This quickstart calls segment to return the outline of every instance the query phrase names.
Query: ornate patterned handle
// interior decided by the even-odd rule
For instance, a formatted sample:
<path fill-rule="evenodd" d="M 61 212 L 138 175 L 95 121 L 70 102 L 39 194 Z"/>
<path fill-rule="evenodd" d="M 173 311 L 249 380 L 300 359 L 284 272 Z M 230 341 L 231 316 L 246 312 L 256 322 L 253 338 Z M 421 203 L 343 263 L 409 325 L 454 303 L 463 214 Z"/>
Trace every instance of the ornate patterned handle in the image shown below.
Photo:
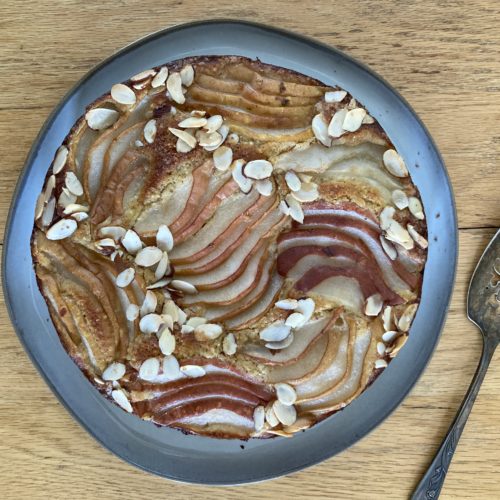
<path fill-rule="evenodd" d="M 415 490 L 412 496 L 412 500 L 433 500 L 438 498 L 459 439 L 462 433 L 494 352 L 496 347 L 496 341 L 489 339 L 484 339 L 483 350 L 480 362 L 470 386 L 457 415 L 428 470 Z"/>

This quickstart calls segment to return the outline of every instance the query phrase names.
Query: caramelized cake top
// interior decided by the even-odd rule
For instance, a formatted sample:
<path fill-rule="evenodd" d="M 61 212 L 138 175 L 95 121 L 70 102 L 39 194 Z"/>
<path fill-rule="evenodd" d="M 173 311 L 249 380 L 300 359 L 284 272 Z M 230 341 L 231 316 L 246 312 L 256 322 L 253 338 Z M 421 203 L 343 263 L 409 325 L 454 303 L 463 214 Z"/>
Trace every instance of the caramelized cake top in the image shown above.
<path fill-rule="evenodd" d="M 364 391 L 403 346 L 418 306 L 427 245 L 424 211 L 404 162 L 378 123 L 357 100 L 346 92 L 290 70 L 237 56 L 189 58 L 142 72 L 95 101 L 74 126 L 56 153 L 37 203 L 32 245 L 36 276 L 63 346 L 96 388 L 124 409 L 154 423 L 210 436 L 230 438 L 288 436 L 343 408 Z"/>

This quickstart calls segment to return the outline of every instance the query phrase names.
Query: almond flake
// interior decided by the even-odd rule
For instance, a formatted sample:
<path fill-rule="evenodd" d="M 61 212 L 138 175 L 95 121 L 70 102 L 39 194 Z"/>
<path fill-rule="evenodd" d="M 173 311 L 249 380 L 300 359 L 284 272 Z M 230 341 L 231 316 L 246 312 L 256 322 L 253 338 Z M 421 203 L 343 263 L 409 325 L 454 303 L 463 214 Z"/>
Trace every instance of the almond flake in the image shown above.
<path fill-rule="evenodd" d="M 131 405 L 125 393 L 122 389 L 117 389 L 112 391 L 111 395 L 114 400 L 121 408 L 130 413 L 132 413 L 133 410 Z"/>
<path fill-rule="evenodd" d="M 86 212 L 76 212 L 71 214 L 71 217 L 74 219 L 78 222 L 88 219 L 88 213 Z"/>
<path fill-rule="evenodd" d="M 391 344 L 400 333 L 398 331 L 390 330 L 385 332 L 384 333 L 382 336 L 382 340 L 387 344 Z"/>
<path fill-rule="evenodd" d="M 223 171 L 227 171 L 232 163 L 233 155 L 232 149 L 226 146 L 222 146 L 213 152 L 213 157 L 214 165 L 218 170 Z"/>
<path fill-rule="evenodd" d="M 165 279 L 160 279 L 160 280 L 147 286 L 148 291 L 149 290 L 161 288 L 165 287 L 170 283 L 170 279 L 164 278 Z"/>
<path fill-rule="evenodd" d="M 184 335 L 190 334 L 194 332 L 194 327 L 193 327 L 186 325 L 182 325 L 181 329 L 181 333 Z"/>
<path fill-rule="evenodd" d="M 116 381 L 122 378 L 126 372 L 126 368 L 124 364 L 117 362 L 113 362 L 103 371 L 102 375 L 102 379 L 106 381 Z"/>
<path fill-rule="evenodd" d="M 409 233 L 412 238 L 417 244 L 419 247 L 425 250 L 428 246 L 428 242 L 421 234 L 417 232 L 413 225 L 409 224 L 407 224 L 407 229 Z"/>
<path fill-rule="evenodd" d="M 96 240 L 95 243 L 94 243 L 97 248 L 102 248 L 100 249 L 107 247 L 116 248 L 116 244 L 114 240 L 111 238 L 103 238 L 105 239 Z"/>
<path fill-rule="evenodd" d="M 180 104 L 184 104 L 185 100 L 184 95 L 182 91 L 182 81 L 181 76 L 178 72 L 174 72 L 169 75 L 166 82 L 168 92 L 170 96 L 176 103 Z"/>
<path fill-rule="evenodd" d="M 195 137 L 194 137 L 186 131 L 174 128 L 169 128 L 168 130 L 174 135 L 180 139 L 185 143 L 192 148 L 196 147 L 197 142 L 196 141 Z"/>
<path fill-rule="evenodd" d="M 213 132 L 209 133 L 208 132 L 198 131 L 196 135 L 197 138 L 201 147 L 206 147 L 213 148 L 218 145 L 222 144 L 222 139 L 221 135 L 217 132 Z"/>
<path fill-rule="evenodd" d="M 204 127 L 207 123 L 207 119 L 203 117 L 201 117 L 191 116 L 181 121 L 177 126 L 181 128 L 200 128 Z"/>
<path fill-rule="evenodd" d="M 424 220 L 425 218 L 422 205 L 419 199 L 415 197 L 410 197 L 408 201 L 408 207 L 410 211 L 414 216 L 416 218 L 419 220 Z"/>
<path fill-rule="evenodd" d="M 82 205 L 78 204 L 68 204 L 64 209 L 63 213 L 66 215 L 70 215 L 76 212 L 88 212 L 90 207 Z"/>
<path fill-rule="evenodd" d="M 212 133 L 218 130 L 222 126 L 223 122 L 223 117 L 220 115 L 213 115 L 207 119 L 207 122 L 205 126 L 205 130 L 209 133 Z"/>
<path fill-rule="evenodd" d="M 127 268 L 116 276 L 116 285 L 121 288 L 125 288 L 126 287 L 134 280 L 135 274 L 135 269 L 133 268 Z"/>
<path fill-rule="evenodd" d="M 165 84 L 168 74 L 168 68 L 165 66 L 163 66 L 154 77 L 151 82 L 151 87 L 153 88 L 157 88 L 162 86 Z"/>
<path fill-rule="evenodd" d="M 270 342 L 278 342 L 284 339 L 289 335 L 291 331 L 291 327 L 285 324 L 286 323 L 281 323 L 277 322 L 277 323 L 272 324 L 263 329 L 260 333 L 260 339 Z"/>
<path fill-rule="evenodd" d="M 74 172 L 70 171 L 69 170 L 66 174 L 65 179 L 65 184 L 69 191 L 76 196 L 81 196 L 83 193 L 83 189 L 82 185 L 77 177 Z"/>
<path fill-rule="evenodd" d="M 375 123 L 375 119 L 370 115 L 367 113 L 364 117 L 362 121 L 362 124 L 371 124 Z"/>
<path fill-rule="evenodd" d="M 163 324 L 162 327 L 164 326 L 171 330 L 172 331 L 174 327 L 174 322 L 172 317 L 171 315 L 162 313 L 160 316 L 161 316 Z M 162 331 L 161 329 L 160 332 Z"/>
<path fill-rule="evenodd" d="M 204 110 L 192 110 L 190 113 L 191 116 L 204 117 L 206 115 L 206 111 Z"/>
<path fill-rule="evenodd" d="M 155 313 L 151 313 L 142 317 L 139 324 L 139 328 L 141 332 L 147 334 L 156 333 L 159 329 L 162 323 L 162 319 L 160 315 Z"/>
<path fill-rule="evenodd" d="M 375 369 L 382 369 L 387 367 L 387 361 L 383 359 L 377 359 L 375 362 Z"/>
<path fill-rule="evenodd" d="M 43 192 L 42 191 L 37 198 L 35 209 L 35 221 L 39 219 L 42 215 L 44 210 L 45 204 L 45 197 Z"/>
<path fill-rule="evenodd" d="M 273 184 L 271 180 L 269 179 L 262 179 L 264 180 L 259 180 L 255 181 L 255 186 L 257 191 L 263 196 L 269 196 L 272 194 L 273 190 Z"/>
<path fill-rule="evenodd" d="M 311 124 L 313 132 L 317 140 L 325 146 L 330 148 L 332 141 L 330 137 L 329 138 L 328 132 L 329 128 L 322 115 L 323 114 L 316 114 L 312 120 L 312 124 Z"/>
<path fill-rule="evenodd" d="M 402 210 L 408 207 L 409 200 L 405 192 L 397 189 L 392 192 L 392 199 L 395 205 L 398 209 Z"/>
<path fill-rule="evenodd" d="M 85 114 L 85 118 L 89 127 L 94 130 L 102 130 L 108 128 L 114 124 L 118 120 L 119 116 L 119 112 L 115 110 L 106 108 L 95 108 L 90 110 Z"/>
<path fill-rule="evenodd" d="M 372 295 L 366 300 L 365 313 L 368 316 L 378 316 L 378 315 L 382 309 L 383 305 L 383 301 L 381 295 L 377 293 L 377 294 Z"/>
<path fill-rule="evenodd" d="M 139 378 L 148 381 L 152 381 L 158 376 L 160 369 L 160 361 L 156 358 L 147 358 L 141 365 L 139 371 Z"/>
<path fill-rule="evenodd" d="M 179 138 L 176 143 L 176 151 L 180 153 L 187 153 L 193 150 L 194 146 L 192 146 L 186 143 L 186 142 Z"/>
<path fill-rule="evenodd" d="M 317 184 L 313 183 L 302 183 L 300 190 L 292 191 L 291 195 L 298 201 L 303 203 L 315 201 L 319 196 L 318 188 Z"/>
<path fill-rule="evenodd" d="M 149 80 L 144 80 L 138 83 L 135 83 L 132 85 L 133 89 L 138 90 L 142 90 L 148 86 Z"/>
<path fill-rule="evenodd" d="M 164 225 L 160 225 L 157 232 L 156 237 L 156 241 L 158 249 L 159 247 L 162 251 L 166 251 L 168 252 L 172 250 L 174 246 L 173 236 L 168 226 Z"/>
<path fill-rule="evenodd" d="M 296 309 L 298 305 L 298 301 L 295 299 L 284 299 L 275 303 L 275 307 L 285 310 L 294 310 Z"/>
<path fill-rule="evenodd" d="M 414 241 L 411 237 L 408 231 L 404 228 L 396 221 L 392 220 L 390 223 L 389 227 L 386 231 L 386 238 L 389 240 L 399 244 L 405 248 L 405 249 L 410 250 L 414 248 Z"/>
<path fill-rule="evenodd" d="M 391 260 L 395 260 L 398 256 L 396 248 L 382 235 L 380 235 L 379 239 L 382 247 L 385 252 Z"/>
<path fill-rule="evenodd" d="M 387 230 L 393 220 L 394 214 L 395 216 L 395 211 L 394 207 L 390 206 L 386 206 L 381 212 L 379 216 L 381 230 Z"/>
<path fill-rule="evenodd" d="M 338 138 L 345 133 L 343 126 L 344 121 L 348 112 L 347 109 L 343 108 L 335 112 L 328 126 L 327 132 L 330 137 Z"/>
<path fill-rule="evenodd" d="M 149 246 L 139 250 L 135 258 L 135 263 L 139 266 L 146 267 L 150 267 L 158 263 L 162 257 L 163 253 L 160 249 L 154 246 Z"/>
<path fill-rule="evenodd" d="M 72 204 L 76 203 L 77 197 L 77 196 L 72 193 L 65 187 L 64 186 L 58 200 L 59 207 L 60 206 L 64 208 L 69 205 Z"/>
<path fill-rule="evenodd" d="M 271 404 L 266 410 L 265 413 L 265 418 L 270 427 L 274 427 L 278 425 L 280 423 L 276 416 L 273 408 Z"/>
<path fill-rule="evenodd" d="M 136 96 L 133 90 L 129 87 L 121 83 L 119 83 L 112 86 L 111 91 L 111 96 L 113 100 L 120 104 L 127 105 L 131 105 L 135 104 L 136 100 Z"/>
<path fill-rule="evenodd" d="M 155 311 L 157 306 L 157 298 L 155 294 L 149 290 L 146 293 L 143 303 L 140 310 L 140 316 L 142 317 Z"/>
<path fill-rule="evenodd" d="M 238 144 L 239 142 L 239 137 L 237 133 L 232 133 L 228 135 L 227 140 L 229 144 L 234 145 Z"/>
<path fill-rule="evenodd" d="M 140 309 L 138 305 L 132 303 L 127 306 L 126 313 L 126 317 L 128 321 L 135 321 L 139 316 Z"/>
<path fill-rule="evenodd" d="M 231 356 L 235 354 L 237 350 L 237 345 L 236 340 L 234 334 L 230 333 L 231 334 L 226 335 L 224 339 L 223 340 L 223 351 L 227 356 Z"/>
<path fill-rule="evenodd" d="M 290 209 L 289 214 L 292 219 L 302 224 L 304 219 L 304 214 L 300 203 L 290 194 L 285 197 L 286 202 Z"/>
<path fill-rule="evenodd" d="M 287 426 L 291 425 L 296 422 L 297 417 L 296 408 L 292 405 L 284 405 L 281 401 L 277 400 L 273 403 L 272 408 L 277 418 L 282 424 Z"/>
<path fill-rule="evenodd" d="M 382 342 L 378 342 L 376 347 L 377 349 L 377 353 L 381 356 L 383 356 L 385 354 L 386 348 L 385 344 Z"/>
<path fill-rule="evenodd" d="M 247 163 L 244 167 L 243 172 L 245 176 L 256 180 L 260 180 L 265 179 L 271 176 L 273 170 L 273 166 L 269 161 L 265 160 L 254 160 Z"/>
<path fill-rule="evenodd" d="M 167 252 L 164 251 L 155 271 L 155 280 L 159 280 L 168 273 L 169 269 L 169 260 Z"/>
<path fill-rule="evenodd" d="M 181 78 L 182 84 L 188 87 L 193 83 L 194 79 L 194 69 L 192 65 L 188 64 L 188 65 L 184 66 L 180 72 L 180 76 Z"/>
<path fill-rule="evenodd" d="M 286 406 L 293 405 L 297 399 L 297 395 L 295 389 L 291 385 L 284 383 L 276 383 L 275 386 L 277 397 L 279 402 Z M 385 345 L 384 348 L 385 350 Z"/>
<path fill-rule="evenodd" d="M 101 227 L 99 230 L 99 235 L 103 237 L 110 237 L 114 239 L 116 241 L 120 240 L 126 234 L 126 230 L 123 228 L 119 226 L 104 226 L 106 227 Z"/>
<path fill-rule="evenodd" d="M 175 279 L 170 282 L 170 285 L 174 288 L 188 294 L 194 294 L 198 293 L 198 291 L 195 286 L 188 282 L 181 280 L 179 280 Z"/>
<path fill-rule="evenodd" d="M 127 230 L 121 240 L 122 244 L 129 254 L 134 255 L 142 249 L 142 242 L 140 238 L 136 232 L 132 230 Z"/>
<path fill-rule="evenodd" d="M 218 338 L 222 334 L 223 330 L 220 325 L 207 323 L 208 324 L 202 324 L 196 327 L 195 326 L 194 335 L 196 340 L 200 341 L 213 340 Z"/>
<path fill-rule="evenodd" d="M 387 331 L 391 330 L 392 326 L 393 326 L 392 315 L 392 307 L 387 305 L 384 309 L 382 317 L 383 325 L 384 329 Z"/>
<path fill-rule="evenodd" d="M 69 153 L 68 148 L 63 145 L 58 148 L 58 149 L 53 162 L 52 167 L 52 172 L 55 176 L 56 175 L 62 170 L 66 163 L 67 158 Z"/>
<path fill-rule="evenodd" d="M 337 90 L 339 91 L 332 91 L 326 92 L 324 96 L 326 104 L 327 103 L 331 103 L 340 102 L 346 97 L 347 93 L 348 92 L 341 90 Z"/>
<path fill-rule="evenodd" d="M 389 172 L 393 175 L 397 177 L 407 177 L 409 174 L 406 166 L 401 156 L 393 149 L 389 149 L 384 152 L 383 157 L 383 161 L 384 165 Z"/>
<path fill-rule="evenodd" d="M 397 337 L 392 345 L 386 349 L 386 353 L 388 353 L 390 358 L 394 358 L 402 348 L 405 344 L 408 339 L 408 335 L 404 334 Z"/>
<path fill-rule="evenodd" d="M 53 198 L 50 198 L 47 204 L 43 210 L 41 221 L 42 226 L 45 227 L 49 226 L 52 222 L 54 216 L 56 203 L 54 196 Z"/>
<path fill-rule="evenodd" d="M 51 197 L 56 184 L 56 179 L 55 175 L 51 175 L 48 179 L 45 186 L 44 193 L 44 200 L 48 200 Z"/>
<path fill-rule="evenodd" d="M 287 185 L 291 191 L 299 191 L 301 188 L 301 181 L 300 179 L 295 172 L 291 171 L 287 171 L 285 175 L 285 180 Z"/>
<path fill-rule="evenodd" d="M 209 152 L 213 151 L 222 145 L 226 139 L 227 136 L 229 132 L 229 127 L 225 124 L 223 124 L 217 131 L 217 132 L 220 136 L 220 141 L 216 144 L 212 146 L 205 146 L 204 149 Z"/>
<path fill-rule="evenodd" d="M 294 312 L 288 316 L 284 324 L 292 328 L 298 328 L 302 326 L 306 323 L 306 319 L 304 315 L 303 314 L 298 312 Z"/>
<path fill-rule="evenodd" d="M 366 111 L 362 108 L 356 108 L 347 112 L 342 125 L 343 129 L 350 132 L 354 132 L 358 130 L 361 126 L 363 120 L 366 115 Z"/>
<path fill-rule="evenodd" d="M 193 378 L 197 378 L 205 375 L 207 373 L 206 372 L 202 366 L 196 365 L 185 365 L 180 367 L 180 369 L 181 373 L 188 377 Z"/>
<path fill-rule="evenodd" d="M 399 319 L 398 324 L 398 329 L 403 332 L 408 332 L 415 315 L 418 307 L 417 303 L 407 306 L 404 312 Z"/>
<path fill-rule="evenodd" d="M 280 212 L 287 216 L 290 215 L 290 208 L 286 202 L 285 200 L 281 200 L 279 204 L 279 208 Z"/>
<path fill-rule="evenodd" d="M 298 301 L 298 305 L 297 306 L 296 311 L 302 313 L 306 319 L 306 322 L 310 320 L 313 314 L 316 306 L 314 300 L 311 298 L 305 298 L 307 299 L 302 299 Z"/>
<path fill-rule="evenodd" d="M 174 380 L 180 378 L 182 375 L 180 369 L 178 360 L 172 355 L 167 355 L 163 360 L 162 367 L 164 377 L 165 376 L 170 380 Z"/>
<path fill-rule="evenodd" d="M 245 193 L 249 193 L 252 188 L 253 183 L 252 179 L 250 179 L 243 175 L 243 170 L 244 160 L 238 159 L 233 162 L 232 171 L 232 176 L 234 180 L 238 185 L 240 187 L 241 191 Z"/>
<path fill-rule="evenodd" d="M 154 119 L 150 119 L 146 124 L 143 131 L 144 137 L 147 143 L 151 144 L 154 142 L 156 135 L 157 131 L 156 120 Z"/>
<path fill-rule="evenodd" d="M 135 82 L 139 82 L 150 77 L 155 75 L 156 71 L 152 69 L 148 69 L 140 72 L 130 78 L 131 81 Z"/>
<path fill-rule="evenodd" d="M 56 223 L 47 231 L 46 236 L 49 240 L 61 240 L 66 238 L 72 235 L 76 231 L 77 227 L 77 222 L 72 219 L 62 219 Z"/>
<path fill-rule="evenodd" d="M 288 347 L 292 344 L 294 340 L 294 335 L 292 331 L 286 338 L 280 341 L 272 342 L 267 342 L 265 345 L 266 348 L 274 350 L 279 350 L 284 349 Z"/>
<path fill-rule="evenodd" d="M 257 432 L 261 432 L 264 428 L 265 420 L 265 409 L 264 407 L 259 405 L 255 408 L 253 413 L 254 427 Z"/>
<path fill-rule="evenodd" d="M 207 319 L 203 317 L 192 317 L 187 321 L 186 325 L 191 327 L 195 328 L 201 325 L 206 324 L 207 324 Z"/>

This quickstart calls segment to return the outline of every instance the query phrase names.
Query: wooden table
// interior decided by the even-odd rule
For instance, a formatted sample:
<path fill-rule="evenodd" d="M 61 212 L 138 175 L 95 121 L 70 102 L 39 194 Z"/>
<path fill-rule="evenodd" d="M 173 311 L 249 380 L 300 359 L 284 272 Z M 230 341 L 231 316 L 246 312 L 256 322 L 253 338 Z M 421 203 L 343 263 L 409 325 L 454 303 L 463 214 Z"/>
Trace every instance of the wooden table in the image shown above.
<path fill-rule="evenodd" d="M 329 0 L 277 2 L 254 0 L 250 2 L 183 0 L 100 1 L 2 0 L 0 7 L 0 242 L 13 189 L 32 141 L 51 110 L 71 86 L 97 62 L 137 38 L 164 27 L 193 20 L 228 17 L 259 21 L 309 35 L 335 46 L 362 60 L 393 84 L 407 98 L 429 128 L 442 153 L 452 179 L 457 202 L 460 230 L 460 256 L 456 285 L 447 323 L 435 354 L 423 377 L 401 407 L 369 436 L 344 453 L 310 469 L 263 484 L 224 489 L 184 486 L 158 478 L 131 467 L 100 447 L 64 410 L 31 365 L 11 326 L 4 306 L 0 310 L 0 497 L 12 499 L 35 498 L 220 498 L 229 499 L 348 498 L 371 499 L 406 498 L 425 470 L 448 427 L 467 388 L 480 355 L 480 336 L 466 319 L 464 303 L 467 284 L 476 261 L 500 222 L 500 28 L 500 3 L 496 0 L 430 0 L 414 2 L 363 0 Z M 500 499 L 500 351 L 487 376 L 452 463 L 441 498 Z"/>

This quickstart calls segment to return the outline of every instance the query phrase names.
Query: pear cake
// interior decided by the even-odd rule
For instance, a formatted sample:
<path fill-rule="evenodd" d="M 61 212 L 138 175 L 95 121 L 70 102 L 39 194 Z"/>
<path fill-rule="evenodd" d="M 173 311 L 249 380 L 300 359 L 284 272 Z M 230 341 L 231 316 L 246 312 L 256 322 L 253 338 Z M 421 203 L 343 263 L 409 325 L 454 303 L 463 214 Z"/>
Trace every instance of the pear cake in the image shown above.
<path fill-rule="evenodd" d="M 332 87 L 294 71 L 235 56 L 187 58 L 139 73 L 95 101 L 75 124 L 55 154 L 36 205 L 32 245 L 35 274 L 63 348 L 102 395 L 128 412 L 159 425 L 218 438 L 289 437 L 344 408 L 369 386 L 404 346 L 418 306 L 427 248 L 427 233 L 423 207 L 404 161 L 382 128 L 357 99 L 338 87 Z"/>

